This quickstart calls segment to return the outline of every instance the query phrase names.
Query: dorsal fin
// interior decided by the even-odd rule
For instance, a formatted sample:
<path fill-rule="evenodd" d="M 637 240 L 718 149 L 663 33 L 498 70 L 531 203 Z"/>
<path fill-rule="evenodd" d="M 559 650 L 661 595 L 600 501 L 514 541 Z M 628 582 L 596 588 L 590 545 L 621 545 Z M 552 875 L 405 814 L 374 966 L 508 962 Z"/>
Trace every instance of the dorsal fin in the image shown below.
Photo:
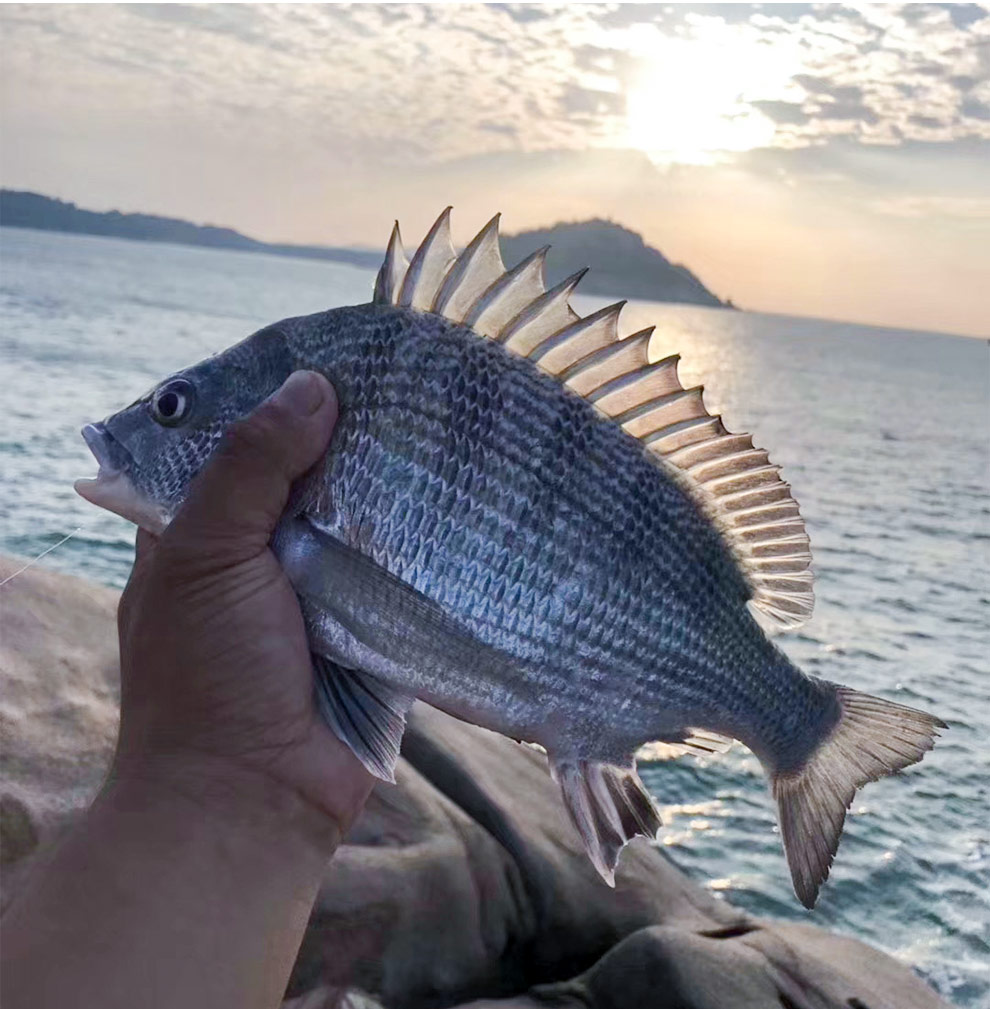
<path fill-rule="evenodd" d="M 811 615 L 813 602 L 810 548 L 798 506 L 766 452 L 755 447 L 750 435 L 730 433 L 705 407 L 702 387 L 684 389 L 677 374 L 678 355 L 651 362 L 649 351 L 652 328 L 621 339 L 617 333 L 622 301 L 580 318 L 568 300 L 585 270 L 546 290 L 543 265 L 549 247 L 540 249 L 506 272 L 498 244 L 499 215 L 495 215 L 458 257 L 452 246 L 447 207 L 407 265 L 396 223 L 375 287 L 374 302 L 401 305 L 432 312 L 457 322 L 525 357 L 593 405 L 681 475 L 683 485 L 693 490 L 728 540 L 752 589 L 751 605 L 778 630 L 797 627 Z"/>

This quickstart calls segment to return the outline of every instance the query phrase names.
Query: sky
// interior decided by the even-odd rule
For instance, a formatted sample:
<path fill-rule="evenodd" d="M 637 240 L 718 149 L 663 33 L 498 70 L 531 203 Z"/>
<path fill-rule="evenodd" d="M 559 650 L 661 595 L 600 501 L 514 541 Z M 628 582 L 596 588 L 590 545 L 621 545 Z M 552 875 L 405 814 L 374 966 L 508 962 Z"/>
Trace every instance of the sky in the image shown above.
<path fill-rule="evenodd" d="M 498 210 L 506 231 L 601 216 L 630 227 L 672 259 L 687 264 L 715 293 L 757 310 L 990 337 L 990 4 L 744 4 L 88 5 L 26 4 L 0 7 L 0 178 L 7 187 L 35 190 L 99 210 L 147 211 L 228 226 L 268 241 L 382 246 L 396 217 L 413 245 L 444 206 L 453 203 L 455 239 L 464 243 Z"/>

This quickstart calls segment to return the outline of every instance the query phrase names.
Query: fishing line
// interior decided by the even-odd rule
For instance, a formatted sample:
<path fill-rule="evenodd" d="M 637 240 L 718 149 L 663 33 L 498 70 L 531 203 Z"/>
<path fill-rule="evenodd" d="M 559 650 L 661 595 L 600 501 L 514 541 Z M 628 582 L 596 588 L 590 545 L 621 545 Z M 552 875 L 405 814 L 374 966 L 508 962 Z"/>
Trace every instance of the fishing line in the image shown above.
<path fill-rule="evenodd" d="M 62 545 L 81 531 L 85 527 L 77 527 L 57 542 L 40 553 L 40 554 L 4 579 L 0 583 L 0 587 L 2 587 L 32 566 L 44 557 Z"/>

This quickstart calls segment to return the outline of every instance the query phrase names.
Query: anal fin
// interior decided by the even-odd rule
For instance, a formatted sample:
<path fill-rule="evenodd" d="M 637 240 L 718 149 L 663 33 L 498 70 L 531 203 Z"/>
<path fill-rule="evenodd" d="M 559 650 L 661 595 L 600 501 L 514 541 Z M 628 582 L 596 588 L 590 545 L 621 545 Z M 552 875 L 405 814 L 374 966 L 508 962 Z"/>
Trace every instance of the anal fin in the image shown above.
<path fill-rule="evenodd" d="M 375 677 L 358 671 L 345 669 L 327 658 L 313 654 L 317 705 L 321 714 L 332 730 L 354 753 L 371 774 L 384 781 L 395 782 L 394 772 L 405 727 L 406 715 L 414 700 L 411 696 L 400 693 Z"/>
<path fill-rule="evenodd" d="M 637 750 L 636 757 L 644 761 L 665 760 L 686 755 L 707 756 L 728 752 L 733 743 L 733 739 L 713 731 L 690 727 L 675 736 L 666 737 L 646 744 Z"/>
<path fill-rule="evenodd" d="M 714 732 L 698 728 L 690 728 L 685 731 L 685 738 L 669 743 L 673 747 L 679 749 L 684 753 L 699 755 L 710 755 L 714 753 L 724 753 L 729 750 L 733 742 L 731 738 Z"/>
<path fill-rule="evenodd" d="M 651 797 L 641 782 L 631 758 L 627 766 L 587 760 L 551 758 L 551 773 L 560 786 L 566 808 L 583 842 L 588 855 L 596 869 L 609 886 L 614 886 L 614 872 L 621 849 L 638 834 L 654 840 L 663 823 Z"/>

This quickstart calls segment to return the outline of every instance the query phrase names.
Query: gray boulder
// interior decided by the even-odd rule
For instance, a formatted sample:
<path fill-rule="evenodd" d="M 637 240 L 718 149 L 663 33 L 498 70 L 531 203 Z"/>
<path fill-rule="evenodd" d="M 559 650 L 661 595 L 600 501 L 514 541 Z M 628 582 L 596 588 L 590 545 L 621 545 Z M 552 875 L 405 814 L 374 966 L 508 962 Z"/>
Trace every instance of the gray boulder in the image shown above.
<path fill-rule="evenodd" d="M 623 852 L 614 891 L 601 884 L 567 819 L 541 753 L 417 704 L 411 715 L 395 785 L 380 784 L 328 869 L 292 976 L 284 1009 L 408 1009 L 469 1004 L 476 1009 L 571 1006 L 587 1009 L 747 1009 L 751 1006 L 793 1009 L 931 1009 L 945 1004 L 905 966 L 864 944 L 808 926 L 757 921 L 700 889 L 669 862 L 658 847 L 640 839 Z M 117 722 L 116 592 L 35 566 L 3 588 L 0 648 L 0 833 L 4 903 L 18 888 L 33 861 L 69 827 L 96 794 L 110 760 Z M 13 560 L 0 558 L 0 580 L 17 567 Z"/>

